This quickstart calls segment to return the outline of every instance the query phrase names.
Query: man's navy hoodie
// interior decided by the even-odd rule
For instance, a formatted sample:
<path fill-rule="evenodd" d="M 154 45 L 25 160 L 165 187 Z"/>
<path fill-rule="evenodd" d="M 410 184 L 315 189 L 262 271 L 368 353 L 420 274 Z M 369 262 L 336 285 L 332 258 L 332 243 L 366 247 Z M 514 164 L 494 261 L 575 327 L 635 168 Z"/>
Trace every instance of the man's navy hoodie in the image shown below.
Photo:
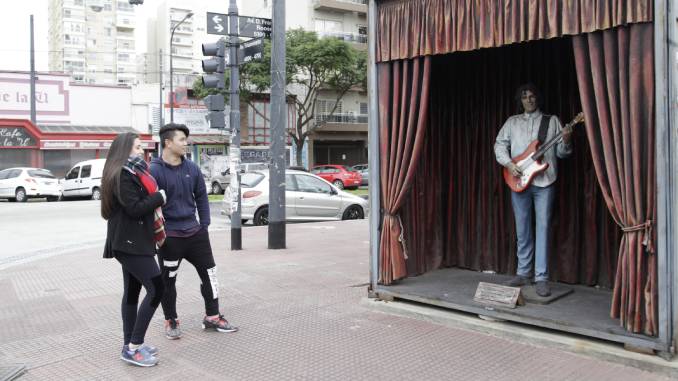
<path fill-rule="evenodd" d="M 173 232 L 182 233 L 194 231 L 201 225 L 205 230 L 210 223 L 209 203 L 205 183 L 199 167 L 193 162 L 182 157 L 182 162 L 177 166 L 173 166 L 165 162 L 160 158 L 152 158 L 150 169 L 152 175 L 156 180 L 160 189 L 164 189 L 167 197 L 166 203 L 162 208 L 165 219 L 165 227 L 171 237 Z M 196 217 L 196 207 L 199 215 L 199 223 Z"/>

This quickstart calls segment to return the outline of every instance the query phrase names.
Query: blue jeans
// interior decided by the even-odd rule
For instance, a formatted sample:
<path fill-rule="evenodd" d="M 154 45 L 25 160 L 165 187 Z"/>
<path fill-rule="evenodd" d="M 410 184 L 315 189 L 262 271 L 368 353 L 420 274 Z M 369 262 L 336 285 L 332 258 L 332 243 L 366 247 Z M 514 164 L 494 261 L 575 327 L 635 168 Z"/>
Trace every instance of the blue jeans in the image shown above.
<path fill-rule="evenodd" d="M 536 248 L 535 281 L 548 281 L 548 262 L 549 230 L 555 192 L 554 184 L 547 187 L 539 187 L 532 185 L 521 193 L 512 192 L 512 203 L 516 224 L 518 265 L 517 270 L 517 275 L 531 278 L 532 270 L 532 265 Z M 536 216 L 536 246 L 534 235 L 535 225 L 532 215 Z"/>

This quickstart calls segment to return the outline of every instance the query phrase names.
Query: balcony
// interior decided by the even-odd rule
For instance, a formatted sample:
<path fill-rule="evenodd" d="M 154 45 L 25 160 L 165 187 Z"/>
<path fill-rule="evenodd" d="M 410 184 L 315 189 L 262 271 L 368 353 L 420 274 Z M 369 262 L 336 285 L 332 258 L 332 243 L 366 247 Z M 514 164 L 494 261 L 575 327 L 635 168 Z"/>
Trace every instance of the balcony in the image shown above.
<path fill-rule="evenodd" d="M 332 115 L 325 113 L 321 113 L 316 116 L 318 122 L 325 122 L 328 124 L 364 124 L 368 123 L 368 115 L 349 113 L 336 113 Z"/>
<path fill-rule="evenodd" d="M 192 47 L 193 46 L 193 42 L 192 39 L 188 38 L 184 38 L 174 37 L 172 40 L 172 45 L 179 46 L 188 46 Z"/>
<path fill-rule="evenodd" d="M 367 0 L 313 0 L 314 10 L 325 11 L 333 11 L 356 12 L 362 14 L 367 14 L 368 7 Z"/>
<path fill-rule="evenodd" d="M 318 37 L 323 38 L 335 38 L 354 44 L 356 48 L 362 49 L 366 49 L 368 39 L 367 35 L 355 33 L 347 32 L 323 31 L 316 31 Z"/>
<path fill-rule="evenodd" d="M 117 17 L 116 20 L 115 24 L 118 29 L 134 29 L 135 27 L 135 20 L 134 16 L 130 15 L 131 16 L 124 15 L 126 16 Z"/>

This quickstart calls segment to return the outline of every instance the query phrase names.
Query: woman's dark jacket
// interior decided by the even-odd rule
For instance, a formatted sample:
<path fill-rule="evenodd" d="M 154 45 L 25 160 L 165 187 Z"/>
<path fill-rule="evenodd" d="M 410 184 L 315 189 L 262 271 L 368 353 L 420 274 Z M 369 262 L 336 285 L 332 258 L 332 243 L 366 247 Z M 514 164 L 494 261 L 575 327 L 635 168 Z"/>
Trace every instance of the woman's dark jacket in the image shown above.
<path fill-rule="evenodd" d="M 142 185 L 138 177 L 126 170 L 121 169 L 120 182 L 120 199 L 118 199 L 117 190 L 114 190 L 115 201 L 112 215 L 108 221 L 107 234 L 103 258 L 114 258 L 114 252 L 141 255 L 155 255 L 156 251 L 153 228 L 154 216 L 154 209 L 163 205 L 164 201 L 161 193 L 157 192 L 149 195 Z"/>

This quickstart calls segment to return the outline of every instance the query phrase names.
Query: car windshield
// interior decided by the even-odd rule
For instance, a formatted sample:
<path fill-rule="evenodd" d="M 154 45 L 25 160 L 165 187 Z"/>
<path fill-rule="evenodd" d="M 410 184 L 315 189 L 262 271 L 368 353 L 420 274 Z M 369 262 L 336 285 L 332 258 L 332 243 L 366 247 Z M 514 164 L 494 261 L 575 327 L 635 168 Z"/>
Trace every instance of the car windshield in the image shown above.
<path fill-rule="evenodd" d="M 357 171 L 357 170 L 351 167 L 343 166 L 341 166 L 344 170 L 349 172 L 353 172 Z"/>
<path fill-rule="evenodd" d="M 55 177 L 49 170 L 45 170 L 40 169 L 36 170 L 29 170 L 27 171 L 29 176 L 37 178 L 42 178 L 55 179 Z"/>
<path fill-rule="evenodd" d="M 264 175 L 258 172 L 246 172 L 248 173 L 244 173 L 241 177 L 241 185 L 244 187 L 253 187 L 260 183 L 264 177 Z"/>

